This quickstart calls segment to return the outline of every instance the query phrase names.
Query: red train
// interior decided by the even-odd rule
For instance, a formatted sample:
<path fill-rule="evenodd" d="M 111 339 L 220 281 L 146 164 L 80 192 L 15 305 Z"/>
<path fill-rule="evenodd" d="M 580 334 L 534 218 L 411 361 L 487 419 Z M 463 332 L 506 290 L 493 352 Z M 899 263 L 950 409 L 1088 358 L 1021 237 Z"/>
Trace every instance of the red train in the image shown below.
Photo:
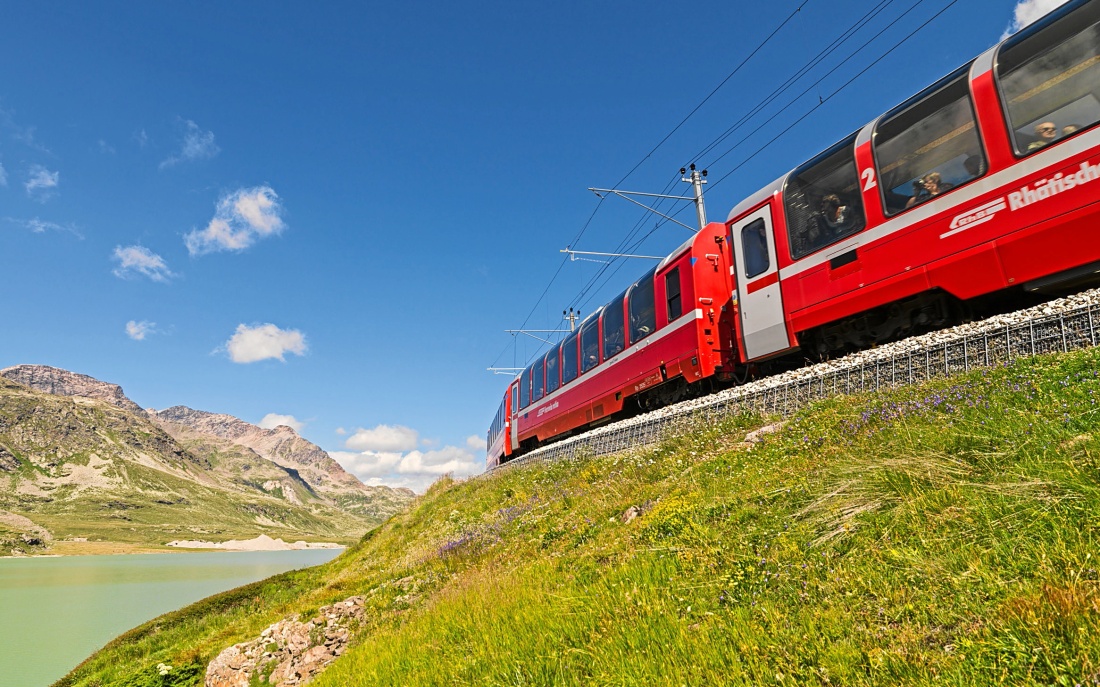
<path fill-rule="evenodd" d="M 738 204 L 723 223 L 711 223 L 609 303 L 594 312 L 569 336 L 511 381 L 487 436 L 487 466 L 495 466 L 542 444 L 601 424 L 632 410 L 671 403 L 711 385 L 741 381 L 755 369 L 800 351 L 814 357 L 865 346 L 956 320 L 971 302 L 995 294 L 1060 290 L 1094 280 L 1100 272 L 1100 94 L 1100 0 L 1076 0 L 1031 25 Z"/>

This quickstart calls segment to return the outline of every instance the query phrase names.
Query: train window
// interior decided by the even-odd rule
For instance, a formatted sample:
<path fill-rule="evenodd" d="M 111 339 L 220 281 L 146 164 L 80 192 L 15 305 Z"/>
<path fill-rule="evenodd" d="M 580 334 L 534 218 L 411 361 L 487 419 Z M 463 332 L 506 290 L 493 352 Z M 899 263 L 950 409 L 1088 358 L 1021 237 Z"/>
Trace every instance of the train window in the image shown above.
<path fill-rule="evenodd" d="M 625 346 L 624 319 L 623 304 L 625 293 L 616 298 L 603 309 L 603 359 L 607 360 L 622 351 Z"/>
<path fill-rule="evenodd" d="M 532 368 L 533 372 L 532 385 L 532 403 L 536 402 L 542 399 L 544 395 L 544 359 L 541 358 L 534 363 Z"/>
<path fill-rule="evenodd" d="M 682 309 L 680 273 L 679 268 L 677 267 L 667 273 L 665 278 L 666 290 L 666 296 L 668 319 L 670 323 L 677 319 L 683 314 Z"/>
<path fill-rule="evenodd" d="M 654 269 L 645 275 L 629 289 L 630 340 L 632 344 L 644 338 L 656 330 L 656 324 L 654 294 Z"/>
<path fill-rule="evenodd" d="M 557 390 L 560 386 L 559 365 L 560 349 L 556 347 L 548 353 L 546 357 L 545 367 L 546 375 L 546 393 L 549 394 Z"/>
<path fill-rule="evenodd" d="M 743 257 L 745 266 L 746 278 L 752 278 L 766 272 L 770 266 L 770 262 L 766 234 L 766 224 L 762 217 L 745 226 L 742 230 L 742 239 Z"/>
<path fill-rule="evenodd" d="M 1100 117 L 1100 3 L 1090 3 L 1075 10 L 1034 25 L 1005 42 L 997 57 L 996 70 L 1008 121 L 1013 132 L 1013 143 L 1018 156 L 1028 155 L 1097 123 Z"/>
<path fill-rule="evenodd" d="M 784 189 L 784 197 L 787 219 L 787 228 L 792 259 L 798 259 L 862 230 L 866 224 L 854 154 L 854 134 L 791 173 Z"/>
<path fill-rule="evenodd" d="M 945 79 L 948 83 L 916 97 L 912 104 L 904 104 L 883 118 L 874 134 L 874 148 L 885 212 L 889 216 L 932 199 L 936 196 L 981 175 L 987 167 L 981 146 L 969 90 L 967 67 Z"/>
<path fill-rule="evenodd" d="M 561 374 L 563 386 L 575 379 L 578 375 L 578 368 L 577 345 L 578 334 L 574 333 L 566 338 L 562 346 L 562 351 Z"/>
<path fill-rule="evenodd" d="M 582 355 L 581 359 L 582 367 L 582 372 L 587 372 L 596 367 L 599 363 L 599 318 L 597 313 L 592 316 L 582 325 L 580 338 Z"/>
<path fill-rule="evenodd" d="M 520 407 L 519 400 L 519 386 L 517 385 L 512 387 L 512 411 L 513 415 L 517 412 Z"/>
<path fill-rule="evenodd" d="M 530 403 L 531 368 L 527 368 L 521 375 L 520 384 L 520 408 L 526 408 Z"/>

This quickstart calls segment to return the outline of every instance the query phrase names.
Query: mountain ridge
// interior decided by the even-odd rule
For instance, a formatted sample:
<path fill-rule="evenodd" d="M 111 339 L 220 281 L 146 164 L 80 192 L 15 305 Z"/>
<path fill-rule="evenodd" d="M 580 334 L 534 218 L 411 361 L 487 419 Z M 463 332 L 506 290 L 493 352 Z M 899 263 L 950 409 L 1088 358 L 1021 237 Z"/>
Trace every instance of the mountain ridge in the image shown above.
<path fill-rule="evenodd" d="M 0 551 L 30 552 L 57 551 L 58 541 L 119 541 L 157 549 L 170 539 L 278 537 L 289 538 L 315 537 L 351 541 L 404 507 L 415 496 L 409 490 L 364 485 L 317 446 L 284 425 L 268 430 L 231 416 L 176 406 L 165 411 L 145 410 L 126 397 L 120 386 L 50 366 L 19 365 L 0 370 Z"/>

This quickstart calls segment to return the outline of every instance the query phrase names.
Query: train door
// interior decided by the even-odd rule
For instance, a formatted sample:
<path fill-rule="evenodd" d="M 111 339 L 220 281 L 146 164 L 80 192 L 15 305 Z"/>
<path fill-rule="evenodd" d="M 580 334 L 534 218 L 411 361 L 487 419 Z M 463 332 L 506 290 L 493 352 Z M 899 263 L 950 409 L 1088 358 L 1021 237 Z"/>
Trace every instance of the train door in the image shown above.
<path fill-rule="evenodd" d="M 738 288 L 738 307 L 746 361 L 772 355 L 792 347 L 785 320 L 780 288 L 771 207 L 769 203 L 730 224 Z"/>
<path fill-rule="evenodd" d="M 510 455 L 519 447 L 517 417 L 519 409 L 519 380 L 512 382 L 510 396 L 509 429 L 508 429 L 505 443 L 506 449 L 505 451 L 506 455 Z"/>

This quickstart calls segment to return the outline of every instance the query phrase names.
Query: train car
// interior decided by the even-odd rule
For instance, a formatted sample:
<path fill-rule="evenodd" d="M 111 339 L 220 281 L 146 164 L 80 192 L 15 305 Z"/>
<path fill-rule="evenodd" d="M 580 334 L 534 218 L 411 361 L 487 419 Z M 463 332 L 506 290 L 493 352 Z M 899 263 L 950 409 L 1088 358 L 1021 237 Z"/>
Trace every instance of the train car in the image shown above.
<path fill-rule="evenodd" d="M 1058 291 L 1096 281 L 1100 270 L 1100 44 L 1100 0 L 1075 0 L 1011 37 L 738 204 L 723 224 L 710 224 L 619 297 L 590 316 L 575 333 L 512 381 L 489 437 L 489 466 L 543 443 L 599 424 L 633 406 L 644 408 L 672 402 L 713 382 L 727 382 L 794 356 L 818 357 L 871 345 L 958 320 L 980 299 L 1010 293 Z M 659 305 L 651 330 L 637 329 L 635 300 Z M 670 275 L 678 269 L 681 303 L 695 305 L 672 317 Z M 615 327 L 625 323 L 627 333 L 620 351 Z"/>
<path fill-rule="evenodd" d="M 534 362 L 512 381 L 497 414 L 503 411 L 503 422 L 495 422 L 488 438 L 487 465 L 492 466 L 544 443 L 612 420 L 624 411 L 663 405 L 699 392 L 700 382 L 730 371 L 734 355 L 732 318 L 728 308 L 731 270 L 725 224 L 713 223 L 696 234 L 610 302 L 596 309 L 564 340 Z"/>
<path fill-rule="evenodd" d="M 759 362 L 804 348 L 818 355 L 864 347 L 924 328 L 953 321 L 972 299 L 1012 289 L 1031 291 L 1057 290 L 1093 278 L 1100 268 L 1100 182 L 1100 95 L 1100 2 L 1091 0 L 1069 4 L 1000 44 L 736 206 L 728 217 L 736 265 L 734 301 L 740 363 Z"/>

